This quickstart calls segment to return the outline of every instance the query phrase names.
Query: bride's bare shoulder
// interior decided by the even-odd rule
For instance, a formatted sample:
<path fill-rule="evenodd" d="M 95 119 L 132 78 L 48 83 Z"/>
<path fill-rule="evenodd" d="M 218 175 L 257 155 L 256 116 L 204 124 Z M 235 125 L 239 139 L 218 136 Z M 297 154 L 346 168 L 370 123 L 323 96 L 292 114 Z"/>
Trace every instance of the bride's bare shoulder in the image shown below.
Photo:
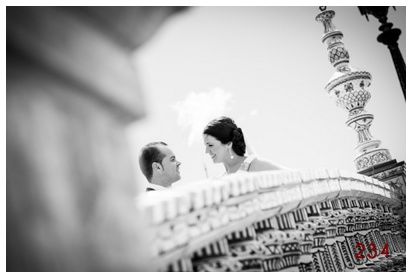
<path fill-rule="evenodd" d="M 258 171 L 277 170 L 281 170 L 288 169 L 282 166 L 278 165 L 277 165 L 269 161 L 262 159 L 257 158 L 253 160 L 250 165 L 249 171 Z"/>

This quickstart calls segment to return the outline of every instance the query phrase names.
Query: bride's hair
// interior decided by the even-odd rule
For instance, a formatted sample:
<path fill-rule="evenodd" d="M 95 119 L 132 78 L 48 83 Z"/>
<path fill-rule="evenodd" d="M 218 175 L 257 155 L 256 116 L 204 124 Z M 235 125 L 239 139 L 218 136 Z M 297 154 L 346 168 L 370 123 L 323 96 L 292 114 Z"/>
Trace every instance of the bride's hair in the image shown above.
<path fill-rule="evenodd" d="M 246 146 L 242 130 L 235 123 L 231 118 L 227 117 L 222 117 L 215 119 L 208 123 L 203 132 L 203 134 L 209 135 L 214 137 L 222 143 L 225 144 L 232 142 L 232 148 L 235 153 L 240 156 L 244 155 L 246 150 Z"/>

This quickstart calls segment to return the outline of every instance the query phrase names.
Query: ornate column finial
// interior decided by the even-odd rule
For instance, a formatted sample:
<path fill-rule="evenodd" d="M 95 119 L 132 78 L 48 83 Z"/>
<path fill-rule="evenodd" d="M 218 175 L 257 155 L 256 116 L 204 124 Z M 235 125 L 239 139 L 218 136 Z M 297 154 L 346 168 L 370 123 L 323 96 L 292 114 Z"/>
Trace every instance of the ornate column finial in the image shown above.
<path fill-rule="evenodd" d="M 316 16 L 316 21 L 323 23 L 324 29 L 324 34 L 321 41 L 327 45 L 329 60 L 336 71 L 325 87 L 325 88 L 330 95 L 335 96 L 337 105 L 346 109 L 349 113 L 346 124 L 354 129 L 358 135 L 358 143 L 355 149 L 359 152 L 355 159 L 356 170 L 361 171 L 371 167 L 391 160 L 391 155 L 387 149 L 379 148 L 381 141 L 373 139 L 369 129 L 373 120 L 373 115 L 366 112 L 364 108 L 371 96 L 370 92 L 366 89 L 371 85 L 371 75 L 369 72 L 356 70 L 349 66 L 349 54 L 342 41 L 343 33 L 335 28 L 332 22 L 335 12 L 332 10 L 324 10 Z"/>

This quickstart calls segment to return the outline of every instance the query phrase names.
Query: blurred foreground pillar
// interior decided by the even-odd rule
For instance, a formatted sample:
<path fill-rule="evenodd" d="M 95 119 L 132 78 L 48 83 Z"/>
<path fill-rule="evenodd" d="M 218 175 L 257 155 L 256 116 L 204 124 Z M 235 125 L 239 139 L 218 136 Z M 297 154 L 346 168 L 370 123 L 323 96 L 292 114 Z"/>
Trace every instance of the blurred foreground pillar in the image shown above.
<path fill-rule="evenodd" d="M 167 18 L 182 9 L 174 7 L 7 7 L 7 213 L 7 271 L 129 271 L 153 269 L 153 263 L 149 261 L 147 241 L 150 236 L 144 229 L 145 220 L 136 212 L 133 201 L 137 191 L 129 150 L 124 130 L 127 124 L 142 117 L 145 113 L 140 86 L 132 62 L 132 53 L 150 38 Z"/>

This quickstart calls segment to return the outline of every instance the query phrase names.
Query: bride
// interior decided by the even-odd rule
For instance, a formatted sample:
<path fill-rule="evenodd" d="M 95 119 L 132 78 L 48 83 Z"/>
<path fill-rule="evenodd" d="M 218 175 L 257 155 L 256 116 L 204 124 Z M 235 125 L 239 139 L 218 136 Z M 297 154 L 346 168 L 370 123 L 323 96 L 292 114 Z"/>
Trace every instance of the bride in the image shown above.
<path fill-rule="evenodd" d="M 205 152 L 210 155 L 214 163 L 223 163 L 227 174 L 234 173 L 238 171 L 245 171 L 250 172 L 270 170 L 279 170 L 286 169 L 268 161 L 262 160 L 254 156 L 245 156 L 246 146 L 243 134 L 241 128 L 239 128 L 231 118 L 225 117 L 222 117 L 215 119 L 208 123 L 203 132 L 204 143 L 206 148 Z"/>

